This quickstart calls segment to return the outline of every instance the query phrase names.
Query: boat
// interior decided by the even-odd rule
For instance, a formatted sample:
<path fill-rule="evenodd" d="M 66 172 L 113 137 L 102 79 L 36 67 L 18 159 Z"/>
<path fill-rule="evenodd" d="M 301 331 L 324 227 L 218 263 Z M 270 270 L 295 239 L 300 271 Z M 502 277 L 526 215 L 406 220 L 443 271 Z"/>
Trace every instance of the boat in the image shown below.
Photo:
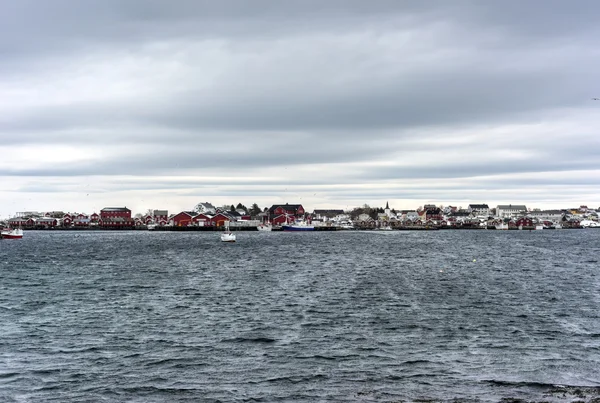
<path fill-rule="evenodd" d="M 309 224 L 305 221 L 304 220 L 301 220 L 297 221 L 292 224 L 282 225 L 282 230 L 285 231 L 289 232 L 296 231 L 314 231 L 315 228 L 314 225 Z"/>
<path fill-rule="evenodd" d="M 147 223 L 147 228 L 149 231 L 153 231 L 155 230 L 157 225 L 154 223 L 149 223 L 148 225 Z"/>
<path fill-rule="evenodd" d="M 0 232 L 0 238 L 5 239 L 19 239 L 23 238 L 23 230 L 19 228 L 8 228 L 1 231 Z"/>
<path fill-rule="evenodd" d="M 221 235 L 221 241 L 224 242 L 236 242 L 236 235 L 230 232 L 226 232 L 222 234 Z"/>
<path fill-rule="evenodd" d="M 229 227 L 228 222 L 225 227 L 225 231 L 222 233 L 220 237 L 222 242 L 236 242 L 236 235 L 232 233 L 229 229 Z"/>
<path fill-rule="evenodd" d="M 258 231 L 272 231 L 272 225 L 267 223 L 268 224 L 261 224 L 257 227 Z"/>
<path fill-rule="evenodd" d="M 384 226 L 377 228 L 376 229 L 380 231 L 391 231 L 393 230 L 391 226 L 387 225 L 385 226 Z"/>
<path fill-rule="evenodd" d="M 544 225 L 542 224 L 536 224 L 535 226 L 535 230 L 542 230 L 544 229 Z"/>

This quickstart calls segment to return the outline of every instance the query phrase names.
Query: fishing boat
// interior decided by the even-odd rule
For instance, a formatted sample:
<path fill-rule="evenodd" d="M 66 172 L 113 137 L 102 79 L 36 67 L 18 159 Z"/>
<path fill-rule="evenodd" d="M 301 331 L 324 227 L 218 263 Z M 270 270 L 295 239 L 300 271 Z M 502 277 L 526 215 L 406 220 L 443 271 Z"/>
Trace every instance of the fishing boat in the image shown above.
<path fill-rule="evenodd" d="M 5 239 L 19 239 L 23 238 L 23 230 L 19 228 L 8 228 L 6 229 L 2 229 L 0 232 L 0 238 Z"/>
<path fill-rule="evenodd" d="M 285 231 L 291 232 L 292 231 L 314 231 L 315 228 L 314 225 L 308 224 L 306 221 L 302 220 L 298 220 L 291 224 L 283 225 L 282 226 L 282 230 Z"/>

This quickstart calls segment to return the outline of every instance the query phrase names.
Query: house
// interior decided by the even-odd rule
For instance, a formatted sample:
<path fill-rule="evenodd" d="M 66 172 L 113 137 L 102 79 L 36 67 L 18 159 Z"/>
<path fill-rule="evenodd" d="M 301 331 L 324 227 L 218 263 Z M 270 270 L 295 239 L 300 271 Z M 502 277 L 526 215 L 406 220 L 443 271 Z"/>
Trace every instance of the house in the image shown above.
<path fill-rule="evenodd" d="M 469 204 L 468 209 L 468 210 L 472 215 L 477 216 L 481 216 L 488 217 L 489 215 L 489 206 L 486 204 Z"/>
<path fill-rule="evenodd" d="M 63 215 L 62 220 L 62 225 L 65 227 L 69 227 L 71 226 L 73 222 L 73 218 L 71 214 L 67 213 Z"/>
<path fill-rule="evenodd" d="M 226 222 L 229 222 L 234 220 L 234 219 L 231 214 L 229 214 L 225 212 L 220 212 L 211 217 L 210 222 L 212 226 L 220 227 L 224 226 Z"/>
<path fill-rule="evenodd" d="M 516 226 L 519 227 L 533 227 L 534 225 L 533 219 L 525 217 L 520 217 L 522 218 L 517 219 L 515 223 Z"/>
<path fill-rule="evenodd" d="M 178 227 L 183 227 L 192 226 L 194 223 L 194 218 L 198 215 L 196 212 L 192 211 L 185 211 L 177 214 L 171 218 L 172 223 L 173 221 L 173 226 Z"/>
<path fill-rule="evenodd" d="M 106 207 L 101 210 L 100 215 L 100 219 L 104 220 L 114 218 L 122 218 L 127 220 L 131 220 L 131 210 L 125 207 Z"/>
<path fill-rule="evenodd" d="M 528 213 L 528 217 L 536 219 L 543 221 L 560 222 L 564 218 L 565 212 L 561 210 L 542 210 L 540 211 L 532 211 Z"/>
<path fill-rule="evenodd" d="M 458 207 L 454 206 L 447 206 L 443 208 L 443 213 L 447 215 L 452 213 L 458 211 Z"/>
<path fill-rule="evenodd" d="M 166 223 L 168 219 L 168 210 L 153 210 L 154 222 L 157 223 L 164 222 Z"/>
<path fill-rule="evenodd" d="M 371 222 L 375 220 L 367 213 L 363 213 L 359 215 L 358 216 L 356 221 L 361 222 Z"/>
<path fill-rule="evenodd" d="M 425 205 L 422 211 L 418 211 L 419 219 L 423 222 L 434 221 L 441 221 L 443 218 L 441 209 L 432 205 Z"/>
<path fill-rule="evenodd" d="M 34 219 L 31 217 L 24 216 L 20 216 L 18 217 L 14 217 L 7 220 L 7 222 L 8 226 L 13 228 L 22 227 L 32 227 L 36 224 L 35 223 Z"/>
<path fill-rule="evenodd" d="M 268 218 L 272 223 L 274 219 L 283 215 L 291 216 L 295 218 L 301 218 L 305 215 L 305 210 L 301 204 L 291 204 L 285 203 L 287 204 L 282 204 L 272 205 L 268 210 L 269 215 Z"/>
<path fill-rule="evenodd" d="M 207 203 L 199 203 L 195 206 L 194 210 L 198 213 L 207 214 L 215 214 L 216 212 L 216 208 L 211 203 L 205 202 Z"/>
<path fill-rule="evenodd" d="M 341 209 L 315 209 L 312 214 L 312 217 L 317 220 L 323 220 L 325 221 L 329 219 L 332 219 L 338 216 L 343 215 L 344 215 L 344 211 Z"/>
<path fill-rule="evenodd" d="M 86 227 L 90 226 L 91 220 L 90 218 L 78 218 L 80 217 L 73 219 L 72 224 L 75 227 Z"/>
<path fill-rule="evenodd" d="M 131 210 L 125 207 L 107 207 L 102 209 L 100 213 L 99 222 L 100 226 L 107 228 L 125 228 L 134 226 L 134 221 L 131 216 Z"/>
<path fill-rule="evenodd" d="M 202 227 L 211 225 L 211 221 L 213 217 L 212 215 L 200 213 L 193 217 L 193 223 L 198 226 L 202 226 Z"/>
<path fill-rule="evenodd" d="M 34 221 L 36 226 L 42 227 L 46 228 L 55 227 L 58 225 L 58 219 L 51 217 L 44 217 L 40 218 L 36 218 Z"/>
<path fill-rule="evenodd" d="M 91 222 L 96 223 L 99 221 L 100 217 L 98 214 L 94 212 L 90 217 Z"/>
<path fill-rule="evenodd" d="M 514 205 L 510 204 L 508 205 L 498 205 L 496 209 L 496 213 L 498 217 L 503 218 L 508 217 L 508 218 L 516 216 L 527 212 L 527 209 L 525 205 Z"/>

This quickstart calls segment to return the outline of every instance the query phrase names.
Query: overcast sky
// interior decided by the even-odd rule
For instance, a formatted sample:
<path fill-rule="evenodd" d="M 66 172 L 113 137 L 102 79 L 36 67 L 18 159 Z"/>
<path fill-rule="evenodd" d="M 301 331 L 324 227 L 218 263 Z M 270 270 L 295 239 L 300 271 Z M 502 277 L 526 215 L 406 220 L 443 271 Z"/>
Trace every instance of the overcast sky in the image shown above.
<path fill-rule="evenodd" d="M 95 212 L 105 206 L 126 206 L 137 212 L 160 207 L 176 213 L 202 202 L 267 206 L 276 203 L 302 203 L 307 208 L 349 208 L 364 204 L 412 209 L 427 203 L 451 205 L 518 203 L 533 207 L 600 206 L 600 102 L 591 99 L 600 96 L 600 1 L 573 1 L 344 1 L 56 0 L 0 0 L 0 218 L 25 210 Z"/>

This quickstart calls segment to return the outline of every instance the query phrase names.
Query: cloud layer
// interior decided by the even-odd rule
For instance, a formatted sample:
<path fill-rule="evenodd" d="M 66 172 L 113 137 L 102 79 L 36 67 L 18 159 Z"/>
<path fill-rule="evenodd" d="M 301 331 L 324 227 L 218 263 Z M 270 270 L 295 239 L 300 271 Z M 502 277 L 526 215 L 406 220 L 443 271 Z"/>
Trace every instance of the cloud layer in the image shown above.
<path fill-rule="evenodd" d="M 543 1 L 488 3 L 473 1 L 430 1 L 421 5 L 391 1 L 272 2 L 130 1 L 77 2 L 56 0 L 50 3 L 0 0 L 0 111 L 0 217 L 26 210 L 97 210 L 107 205 L 125 205 L 143 211 L 149 208 L 188 209 L 201 200 L 218 204 L 300 202 L 310 207 L 350 207 L 364 203 L 409 208 L 428 203 L 525 203 L 543 207 L 567 207 L 581 204 L 600 205 L 598 138 L 600 103 L 590 99 L 600 96 L 600 53 L 595 42 L 600 30 L 594 17 L 600 12 L 600 5 L 592 1 Z"/>

